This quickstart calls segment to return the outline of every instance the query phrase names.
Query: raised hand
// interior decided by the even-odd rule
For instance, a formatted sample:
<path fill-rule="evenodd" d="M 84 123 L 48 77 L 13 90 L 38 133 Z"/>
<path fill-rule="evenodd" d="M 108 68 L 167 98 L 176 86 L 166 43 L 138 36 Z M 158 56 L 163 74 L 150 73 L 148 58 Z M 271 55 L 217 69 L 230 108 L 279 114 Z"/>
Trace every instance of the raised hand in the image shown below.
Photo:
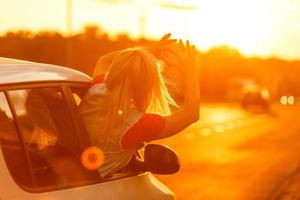
<path fill-rule="evenodd" d="M 173 86 L 175 86 L 175 89 L 171 87 L 169 88 L 173 96 L 177 98 L 178 99 L 183 99 L 184 95 L 186 78 L 187 79 L 188 79 L 194 76 L 193 75 L 198 73 L 196 67 L 196 50 L 194 45 L 191 45 L 189 41 L 186 41 L 184 44 L 182 40 L 179 40 L 173 47 L 174 50 L 176 50 L 176 54 L 165 54 L 164 58 L 162 59 L 165 63 L 165 76 L 171 81 Z"/>
<path fill-rule="evenodd" d="M 196 66 L 196 53 L 195 46 L 190 44 L 189 40 L 187 40 L 185 46 L 181 40 L 179 42 L 179 47 L 182 52 L 182 57 L 180 59 L 180 64 L 187 70 L 195 70 Z"/>
<path fill-rule="evenodd" d="M 194 45 L 191 45 L 189 41 L 187 40 L 184 45 L 183 40 L 179 40 L 176 47 L 175 46 L 176 52 L 177 53 L 172 55 L 170 54 L 169 54 L 162 59 L 167 65 L 169 67 L 175 68 L 182 73 L 182 75 L 186 74 L 187 70 L 195 69 L 196 65 L 196 50 Z"/>
<path fill-rule="evenodd" d="M 176 43 L 177 40 L 175 39 L 170 39 L 171 35 L 169 32 L 168 34 L 164 35 L 160 40 L 153 45 L 149 47 L 148 46 L 148 50 L 154 54 L 158 59 L 163 59 L 163 54 L 167 52 L 171 52 L 171 54 L 174 50 L 172 49 L 172 45 Z"/>

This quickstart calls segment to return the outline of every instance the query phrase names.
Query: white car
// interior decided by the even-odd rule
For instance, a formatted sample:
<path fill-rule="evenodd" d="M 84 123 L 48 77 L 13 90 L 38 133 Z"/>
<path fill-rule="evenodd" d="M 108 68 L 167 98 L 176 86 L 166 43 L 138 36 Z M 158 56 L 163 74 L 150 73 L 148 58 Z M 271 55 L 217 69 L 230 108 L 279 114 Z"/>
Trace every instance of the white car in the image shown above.
<path fill-rule="evenodd" d="M 85 127 L 78 111 L 78 106 L 83 95 L 88 88 L 92 79 L 87 75 L 75 70 L 55 65 L 38 63 L 5 58 L 0 58 L 0 143 L 1 147 L 0 158 L 0 200 L 7 200 L 30 200 L 82 200 L 86 199 L 125 200 L 139 199 L 171 200 L 176 199 L 172 191 L 159 181 L 152 173 L 165 174 L 175 173 L 179 168 L 179 161 L 175 152 L 164 146 L 152 144 L 146 146 L 144 157 L 148 167 L 148 172 L 138 172 L 128 168 L 107 178 L 101 178 L 96 170 L 89 170 L 85 167 L 84 161 L 91 165 L 97 157 L 83 158 L 83 152 L 91 146 Z"/>

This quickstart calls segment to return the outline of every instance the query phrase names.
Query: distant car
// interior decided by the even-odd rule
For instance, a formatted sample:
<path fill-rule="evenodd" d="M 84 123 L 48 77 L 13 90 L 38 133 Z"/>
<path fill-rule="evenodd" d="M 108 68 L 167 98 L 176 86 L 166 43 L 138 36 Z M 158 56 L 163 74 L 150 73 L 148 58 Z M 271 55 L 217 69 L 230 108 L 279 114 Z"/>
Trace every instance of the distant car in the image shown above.
<path fill-rule="evenodd" d="M 176 153 L 169 148 L 159 145 L 151 144 L 146 146 L 144 157 L 150 172 L 135 171 L 129 167 L 109 177 L 101 178 L 97 170 L 87 168 L 97 161 L 97 154 L 91 154 L 84 160 L 83 153 L 92 145 L 88 137 L 85 127 L 78 110 L 78 106 L 82 97 L 90 86 L 91 77 L 78 71 L 63 67 L 54 65 L 30 62 L 4 58 L 0 58 L 0 144 L 1 148 L 0 157 L 0 200 L 28 199 L 33 200 L 44 199 L 70 199 L 74 200 L 93 199 L 122 200 L 142 199 L 171 200 L 175 199 L 174 193 L 158 180 L 152 173 L 165 174 L 175 173 L 179 168 L 179 161 Z M 83 161 L 89 163 L 84 165 Z"/>
<path fill-rule="evenodd" d="M 249 85 L 251 86 L 246 86 L 243 88 L 243 92 L 241 102 L 242 107 L 247 110 L 258 111 L 267 111 L 270 109 L 269 94 L 268 90 L 259 86 L 255 85 Z"/>

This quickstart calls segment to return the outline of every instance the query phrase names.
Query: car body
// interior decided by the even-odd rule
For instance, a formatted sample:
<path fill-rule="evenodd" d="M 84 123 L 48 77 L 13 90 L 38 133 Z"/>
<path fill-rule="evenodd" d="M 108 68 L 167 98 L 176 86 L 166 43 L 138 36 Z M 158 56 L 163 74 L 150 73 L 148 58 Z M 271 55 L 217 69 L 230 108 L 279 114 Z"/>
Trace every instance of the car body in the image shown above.
<path fill-rule="evenodd" d="M 45 199 L 70 199 L 74 200 L 85 199 L 111 199 L 118 200 L 141 199 L 158 199 L 171 200 L 176 198 L 173 192 L 164 185 L 150 172 L 137 172 L 130 170 L 119 172 L 108 178 L 101 178 L 96 170 L 88 170 L 83 167 L 80 158 L 82 152 L 91 145 L 84 125 L 77 108 L 83 93 L 89 88 L 91 79 L 88 75 L 75 70 L 55 65 L 38 63 L 5 58 L 0 58 L 0 140 L 1 144 L 0 163 L 0 200 L 28 199 L 32 200 Z"/>
<path fill-rule="evenodd" d="M 268 111 L 270 107 L 269 94 L 268 90 L 267 89 L 257 85 L 251 84 L 252 85 L 248 85 L 244 86 L 242 94 L 241 104 L 244 109 L 253 111 L 257 112 L 264 111 Z"/>

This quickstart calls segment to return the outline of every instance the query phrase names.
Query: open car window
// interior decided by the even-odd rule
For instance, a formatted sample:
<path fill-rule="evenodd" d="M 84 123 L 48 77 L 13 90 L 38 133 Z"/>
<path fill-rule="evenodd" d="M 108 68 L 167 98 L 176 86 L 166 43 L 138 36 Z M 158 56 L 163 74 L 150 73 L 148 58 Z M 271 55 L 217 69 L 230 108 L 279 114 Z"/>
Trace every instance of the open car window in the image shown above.
<path fill-rule="evenodd" d="M 7 165 L 10 172 L 14 180 L 20 185 L 27 186 L 32 184 L 31 174 L 26 158 L 24 149 L 22 148 L 22 144 L 18 133 L 15 125 L 15 121 L 9 105 L 6 98 L 4 92 L 0 92 L 0 139 L 1 149 Z"/>

